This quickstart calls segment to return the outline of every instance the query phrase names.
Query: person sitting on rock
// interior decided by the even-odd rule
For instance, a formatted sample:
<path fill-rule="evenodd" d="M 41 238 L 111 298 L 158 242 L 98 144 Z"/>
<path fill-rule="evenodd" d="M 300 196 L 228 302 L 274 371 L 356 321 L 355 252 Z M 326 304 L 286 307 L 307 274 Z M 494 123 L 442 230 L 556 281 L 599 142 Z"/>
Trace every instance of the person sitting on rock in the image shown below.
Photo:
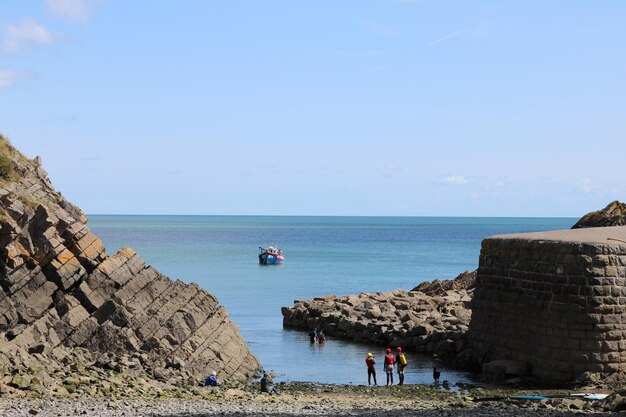
<path fill-rule="evenodd" d="M 272 377 L 271 379 L 271 374 L 264 372 L 262 378 L 260 382 L 261 389 L 261 393 L 278 394 L 278 392 L 275 387 L 274 388 Z"/>
<path fill-rule="evenodd" d="M 205 386 L 209 386 L 214 387 L 218 386 L 218 381 L 216 375 L 217 375 L 216 371 L 212 371 L 211 375 L 208 376 L 205 381 Z"/>
<path fill-rule="evenodd" d="M 384 359 L 385 373 L 386 371 L 387 381 L 387 386 L 389 385 L 393 385 L 393 374 L 395 359 L 392 353 L 391 354 L 391 349 L 387 348 L 386 351 L 386 355 Z"/>
<path fill-rule="evenodd" d="M 377 385 L 376 376 L 375 361 L 374 357 L 372 353 L 368 353 L 365 361 L 367 366 L 368 376 L 368 385 L 371 385 L 371 379 L 373 376 L 374 384 L 375 385 Z"/>

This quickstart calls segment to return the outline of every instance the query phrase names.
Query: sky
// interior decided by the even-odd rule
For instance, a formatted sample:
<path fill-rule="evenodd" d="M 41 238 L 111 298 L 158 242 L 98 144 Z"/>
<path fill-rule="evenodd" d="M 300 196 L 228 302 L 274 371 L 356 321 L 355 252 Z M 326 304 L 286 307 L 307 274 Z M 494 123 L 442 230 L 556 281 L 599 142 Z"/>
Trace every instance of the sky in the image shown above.
<path fill-rule="evenodd" d="M 88 214 L 196 214 L 579 217 L 616 199 L 626 201 L 626 24 L 626 1 L 483 1 L 409 0 L 225 1 L 1 0 L 0 5 L 0 132 L 29 157 L 40 155 L 55 187 Z"/>

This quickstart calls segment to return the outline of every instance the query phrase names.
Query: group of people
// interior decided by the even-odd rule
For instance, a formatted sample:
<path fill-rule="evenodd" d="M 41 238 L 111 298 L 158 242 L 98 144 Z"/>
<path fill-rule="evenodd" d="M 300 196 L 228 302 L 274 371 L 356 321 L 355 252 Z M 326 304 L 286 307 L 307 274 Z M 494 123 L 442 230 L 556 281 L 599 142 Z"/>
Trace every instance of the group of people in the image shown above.
<path fill-rule="evenodd" d="M 309 334 L 311 344 L 317 343 L 322 344 L 326 341 L 326 338 L 322 329 L 318 332 L 317 328 L 314 328 Z"/>
<path fill-rule="evenodd" d="M 397 370 L 398 378 L 398 385 L 403 385 L 405 375 L 404 371 L 408 363 L 405 353 L 399 345 L 396 349 L 396 355 L 394 356 L 390 348 L 386 349 L 383 363 L 386 376 L 386 386 L 393 385 L 394 381 L 394 366 Z M 376 361 L 372 353 L 367 353 L 365 361 L 367 367 L 368 383 L 370 386 L 373 378 L 374 385 L 378 385 L 376 375 Z M 272 393 L 277 393 L 270 373 L 264 372 L 260 382 L 261 386 L 261 392 Z M 318 332 L 316 328 L 309 334 L 311 343 L 319 343 L 321 344 L 325 342 L 325 337 L 322 331 Z M 217 374 L 215 370 L 205 379 L 205 386 L 218 386 Z M 439 385 L 441 371 L 436 367 L 433 368 L 433 378 L 436 385 Z"/>
<path fill-rule="evenodd" d="M 396 367 L 398 375 L 398 385 L 404 385 L 404 370 L 408 363 L 405 353 L 402 348 L 398 345 L 396 355 L 394 356 L 391 349 L 387 348 L 385 352 L 384 362 L 383 362 L 386 375 L 386 386 L 393 385 L 394 381 L 394 366 Z M 367 366 L 368 378 L 368 385 L 370 385 L 373 378 L 374 385 L 378 385 L 376 377 L 376 362 L 373 354 L 368 352 L 365 361 Z M 439 369 L 436 366 L 433 371 L 433 377 L 436 385 L 439 385 L 440 373 Z"/>
<path fill-rule="evenodd" d="M 393 374 L 394 366 L 396 366 L 399 380 L 398 382 L 399 386 L 404 384 L 404 370 L 408 362 L 404 353 L 401 347 L 397 347 L 397 353 L 394 357 L 390 348 L 386 349 L 384 360 L 384 368 L 386 375 L 386 385 L 393 385 L 394 376 Z M 376 376 L 376 367 L 375 369 L 376 362 L 373 353 L 368 353 L 365 361 L 367 366 L 368 374 L 368 385 L 371 385 L 371 381 L 373 378 L 374 384 L 378 386 Z"/>
<path fill-rule="evenodd" d="M 261 392 L 273 394 L 278 394 L 278 392 L 273 384 L 271 373 L 263 372 L 263 376 L 261 379 L 260 384 Z M 208 387 L 218 387 L 217 371 L 213 371 L 205 380 L 204 386 Z"/>

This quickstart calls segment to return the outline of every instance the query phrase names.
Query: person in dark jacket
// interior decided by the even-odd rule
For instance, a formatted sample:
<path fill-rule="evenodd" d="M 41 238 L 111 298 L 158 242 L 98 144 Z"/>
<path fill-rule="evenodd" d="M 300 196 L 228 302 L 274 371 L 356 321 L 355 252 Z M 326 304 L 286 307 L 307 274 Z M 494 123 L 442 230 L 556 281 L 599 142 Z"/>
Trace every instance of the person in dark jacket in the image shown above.
<path fill-rule="evenodd" d="M 435 366 L 433 372 L 433 376 L 435 384 L 435 385 L 439 385 L 440 378 L 440 374 L 441 374 L 438 368 L 436 367 Z"/>
<path fill-rule="evenodd" d="M 261 388 L 261 392 L 264 393 L 274 394 L 278 394 L 278 392 L 274 386 L 273 381 L 270 374 L 266 372 L 264 372 L 262 378 L 260 382 Z"/>

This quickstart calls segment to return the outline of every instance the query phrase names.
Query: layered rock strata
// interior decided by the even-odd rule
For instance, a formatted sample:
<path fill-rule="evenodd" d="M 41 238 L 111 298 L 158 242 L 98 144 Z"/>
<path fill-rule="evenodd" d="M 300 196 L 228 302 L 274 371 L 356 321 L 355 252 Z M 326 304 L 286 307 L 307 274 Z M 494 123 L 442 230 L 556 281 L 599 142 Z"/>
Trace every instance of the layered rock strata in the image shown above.
<path fill-rule="evenodd" d="M 223 380 L 246 380 L 254 375 L 260 364 L 250 352 L 224 307 L 219 305 L 216 298 L 196 285 L 171 280 L 144 262 L 132 249 L 125 248 L 111 256 L 107 255 L 100 239 L 88 229 L 86 216 L 53 188 L 37 157 L 33 162 L 14 149 L 4 138 L 0 137 L 0 154 L 11 163 L 0 180 L 0 371 L 4 384 L 10 384 L 15 375 L 27 370 L 38 369 L 37 385 L 56 384 L 65 377 L 61 370 L 71 368 L 99 367 L 119 371 L 130 368 L 143 370 L 148 378 L 198 381 L 212 370 L 217 370 Z"/>
<path fill-rule="evenodd" d="M 295 301 L 293 307 L 282 307 L 283 327 L 307 330 L 315 328 L 323 330 L 329 336 L 387 346 L 401 346 L 410 351 L 422 353 L 436 353 L 446 359 L 460 359 L 466 356 L 467 341 L 465 336 L 471 316 L 470 306 L 473 290 L 471 277 L 473 273 L 464 273 L 456 279 L 457 283 L 452 285 L 452 281 L 437 281 L 428 286 L 422 286 L 425 292 L 417 290 L 410 291 L 400 290 L 389 292 L 363 293 L 358 296 L 351 295 L 338 297 L 334 296 L 319 297 L 309 301 Z"/>
<path fill-rule="evenodd" d="M 527 371 L 541 380 L 549 382 L 567 382 L 575 380 L 623 380 L 626 375 L 626 276 L 626 227 L 621 226 L 496 236 L 485 239 L 482 244 L 470 330 L 471 347 L 476 363 L 508 358 L 525 364 Z"/>

